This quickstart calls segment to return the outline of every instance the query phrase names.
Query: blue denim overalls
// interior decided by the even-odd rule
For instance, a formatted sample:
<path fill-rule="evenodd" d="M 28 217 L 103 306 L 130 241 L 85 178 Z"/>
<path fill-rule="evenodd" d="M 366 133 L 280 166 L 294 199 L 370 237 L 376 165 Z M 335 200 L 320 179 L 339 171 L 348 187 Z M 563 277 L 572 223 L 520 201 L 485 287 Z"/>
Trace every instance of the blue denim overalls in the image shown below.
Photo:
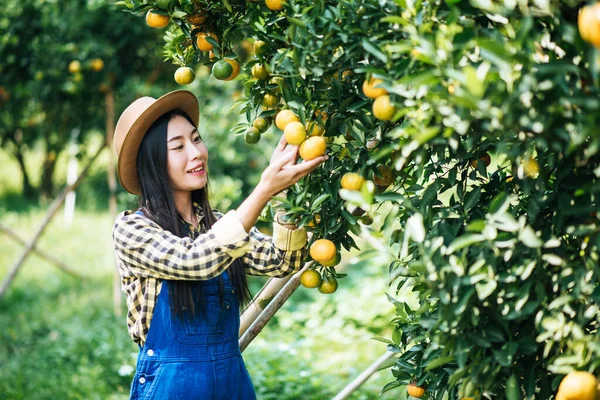
<path fill-rule="evenodd" d="M 240 322 L 238 301 L 226 271 L 222 275 L 224 287 L 223 304 L 219 300 L 219 277 L 201 282 L 205 301 L 206 314 L 195 319 L 186 316 L 183 321 L 172 317 L 169 300 L 170 281 L 163 281 L 151 322 L 146 342 L 140 350 L 131 389 L 131 399 L 190 400 L 194 399 L 213 400 L 256 400 L 254 388 L 239 349 L 238 336 Z"/>

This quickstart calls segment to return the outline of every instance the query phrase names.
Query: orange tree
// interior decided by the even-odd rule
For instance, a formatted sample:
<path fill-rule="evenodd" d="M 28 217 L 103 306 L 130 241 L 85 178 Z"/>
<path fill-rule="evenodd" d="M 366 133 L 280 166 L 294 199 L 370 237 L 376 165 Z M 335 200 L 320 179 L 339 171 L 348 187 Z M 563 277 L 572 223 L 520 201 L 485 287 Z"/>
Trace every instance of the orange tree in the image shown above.
<path fill-rule="evenodd" d="M 397 292 L 412 293 L 421 305 L 416 310 L 390 296 L 398 313 L 394 335 L 386 342 L 398 355 L 389 363 L 394 379 L 382 391 L 409 385 L 410 391 L 428 398 L 492 398 L 496 399 L 553 398 L 562 376 L 574 369 L 600 373 L 598 223 L 600 119 L 598 31 L 600 22 L 596 7 L 577 20 L 584 1 L 415 1 L 405 0 L 287 1 L 124 0 L 117 3 L 134 13 L 153 12 L 170 18 L 165 34 L 165 55 L 179 66 L 190 67 L 232 59 L 241 64 L 245 95 L 238 104 L 247 121 L 234 128 L 235 135 L 250 131 L 253 143 L 261 139 L 257 134 L 272 122 L 298 144 L 311 135 L 324 135 L 330 160 L 288 192 L 283 204 L 292 220 L 315 231 L 314 239 L 330 239 L 338 251 L 357 246 L 353 237 L 360 236 L 377 250 L 363 253 L 389 263 L 390 282 Z M 336 278 L 335 259 L 313 264 L 329 285 Z M 230 70 L 220 63 L 215 77 L 222 79 Z M 316 286 L 319 281 L 315 275 L 308 286 Z"/>
<path fill-rule="evenodd" d="M 105 130 L 105 95 L 109 89 L 114 92 L 116 110 L 123 109 L 124 105 L 133 100 L 146 79 L 151 86 L 161 76 L 158 37 L 148 36 L 158 33 L 145 26 L 125 24 L 129 16 L 123 13 L 115 13 L 112 1 L 77 2 L 73 1 L 62 4 L 29 0 L 8 0 L 2 3 L 0 38 L 0 146 L 19 162 L 25 196 L 34 197 L 40 194 L 50 198 L 57 187 L 54 177 L 55 167 L 72 134 L 79 132 L 79 143 L 84 143 L 91 132 Z M 41 144 L 43 159 L 40 172 L 29 169 L 30 158 L 39 155 L 29 150 Z"/>

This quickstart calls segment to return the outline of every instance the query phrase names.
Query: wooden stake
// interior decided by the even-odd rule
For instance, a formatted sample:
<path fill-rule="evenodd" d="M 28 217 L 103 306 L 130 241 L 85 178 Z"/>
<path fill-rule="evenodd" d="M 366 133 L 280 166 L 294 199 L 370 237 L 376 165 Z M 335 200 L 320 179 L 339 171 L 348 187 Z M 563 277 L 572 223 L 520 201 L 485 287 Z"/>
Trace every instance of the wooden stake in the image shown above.
<path fill-rule="evenodd" d="M 387 351 L 364 371 L 332 399 L 335 400 L 341 400 L 345 399 L 353 392 L 357 389 L 376 372 L 381 365 L 396 353 L 389 351 Z"/>
<path fill-rule="evenodd" d="M 38 248 L 34 245 L 31 252 L 34 252 L 47 261 L 52 264 L 59 268 L 65 272 L 75 277 L 80 278 L 84 278 L 80 274 L 71 269 L 65 264 L 53 256 Z M 0 231 L 1 231 L 21 245 L 25 245 L 28 243 L 17 235 L 18 234 L 9 228 L 4 226 L 0 223 Z"/>
<path fill-rule="evenodd" d="M 0 298 L 4 295 L 10 284 L 16 275 L 26 258 L 35 246 L 44 231 L 65 200 L 67 194 L 76 188 L 87 174 L 90 167 L 100 154 L 105 147 L 103 144 L 94 155 L 74 183 L 66 187 L 50 206 L 45 218 L 41 225 L 36 232 L 31 240 L 27 244 L 23 253 L 17 261 L 11 268 L 0 289 Z"/>
<path fill-rule="evenodd" d="M 255 320 L 281 289 L 289 280 L 291 276 L 283 278 L 270 278 L 265 284 L 259 293 L 254 298 L 250 304 L 245 309 L 240 318 L 240 323 L 239 338 L 246 332 L 248 328 Z"/>
<path fill-rule="evenodd" d="M 308 268 L 310 263 L 306 263 L 301 271 L 291 276 L 284 286 L 267 306 L 260 314 L 239 340 L 240 350 L 243 352 L 253 339 L 261 332 L 264 327 L 281 307 L 289 298 L 298 287 L 300 284 L 300 275 Z"/>

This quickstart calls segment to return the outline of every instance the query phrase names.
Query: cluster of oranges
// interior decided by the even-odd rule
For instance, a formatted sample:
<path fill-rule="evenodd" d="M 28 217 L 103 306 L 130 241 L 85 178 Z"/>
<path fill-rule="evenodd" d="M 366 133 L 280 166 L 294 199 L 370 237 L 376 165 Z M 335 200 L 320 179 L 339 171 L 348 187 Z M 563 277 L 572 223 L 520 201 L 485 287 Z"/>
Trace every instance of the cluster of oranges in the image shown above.
<path fill-rule="evenodd" d="M 390 99 L 388 91 L 384 88 L 379 86 L 384 82 L 382 80 L 371 77 L 370 79 L 365 80 L 362 87 L 363 93 L 365 96 L 374 100 L 372 108 L 373 116 L 378 119 L 384 121 L 391 121 L 396 113 L 396 109 Z"/>
<path fill-rule="evenodd" d="M 187 21 L 191 23 L 193 30 L 200 30 L 195 37 L 196 44 L 198 49 L 203 52 L 209 52 L 209 60 L 213 63 L 211 71 L 213 76 L 217 79 L 228 81 L 235 79 L 241 71 L 241 64 L 234 58 L 223 57 L 223 59 L 217 60 L 214 53 L 214 43 L 219 43 L 219 38 L 215 33 L 201 29 L 206 19 L 205 14 L 193 14 L 187 16 Z M 146 15 L 146 21 L 149 26 L 155 28 L 163 28 L 169 25 L 170 21 L 170 17 L 166 11 L 155 9 L 150 9 Z M 175 71 L 174 78 L 178 84 L 185 85 L 192 83 L 195 78 L 195 73 L 192 68 L 185 66 L 181 66 Z"/>
<path fill-rule="evenodd" d="M 300 277 L 300 282 L 304 287 L 311 288 L 317 288 L 322 294 L 333 294 L 338 288 L 338 283 L 336 278 L 333 273 L 327 272 L 322 276 L 320 272 L 313 268 L 305 270 Z M 310 254 L 314 261 L 325 267 L 333 267 L 340 263 L 340 254 L 333 242 L 327 239 L 317 239 L 310 247 Z"/>

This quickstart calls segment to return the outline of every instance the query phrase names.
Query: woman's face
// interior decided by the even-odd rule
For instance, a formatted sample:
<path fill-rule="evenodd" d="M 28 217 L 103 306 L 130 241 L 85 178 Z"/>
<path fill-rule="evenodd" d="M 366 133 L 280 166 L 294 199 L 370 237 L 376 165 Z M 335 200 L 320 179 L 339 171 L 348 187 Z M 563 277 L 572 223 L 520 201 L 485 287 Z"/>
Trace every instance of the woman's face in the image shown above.
<path fill-rule="evenodd" d="M 206 145 L 203 143 L 196 128 L 183 116 L 177 115 L 168 122 L 167 144 L 168 166 L 168 173 L 173 191 L 191 191 L 203 188 L 207 183 L 207 169 L 208 153 Z"/>

